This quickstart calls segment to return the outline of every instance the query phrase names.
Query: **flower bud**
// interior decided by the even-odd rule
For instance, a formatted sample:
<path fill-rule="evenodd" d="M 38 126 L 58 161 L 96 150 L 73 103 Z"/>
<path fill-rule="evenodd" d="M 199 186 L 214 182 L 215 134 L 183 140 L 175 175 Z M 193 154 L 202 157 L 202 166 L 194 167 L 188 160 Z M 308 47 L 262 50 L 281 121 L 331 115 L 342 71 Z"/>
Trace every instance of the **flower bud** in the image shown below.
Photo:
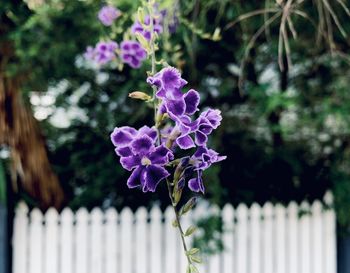
<path fill-rule="evenodd" d="M 130 93 L 129 92 L 129 97 L 131 98 L 143 100 L 150 100 L 151 98 L 152 97 L 143 92 L 139 91 L 135 91 Z"/>
<path fill-rule="evenodd" d="M 192 197 L 182 208 L 181 211 L 181 215 L 182 215 L 186 213 L 192 209 L 196 203 L 197 202 L 197 198 L 196 197 Z"/>
<path fill-rule="evenodd" d="M 181 177 L 183 173 L 183 172 L 189 163 L 190 158 L 188 155 L 187 157 L 183 157 L 178 165 L 175 170 L 174 175 L 174 182 L 177 182 Z"/>

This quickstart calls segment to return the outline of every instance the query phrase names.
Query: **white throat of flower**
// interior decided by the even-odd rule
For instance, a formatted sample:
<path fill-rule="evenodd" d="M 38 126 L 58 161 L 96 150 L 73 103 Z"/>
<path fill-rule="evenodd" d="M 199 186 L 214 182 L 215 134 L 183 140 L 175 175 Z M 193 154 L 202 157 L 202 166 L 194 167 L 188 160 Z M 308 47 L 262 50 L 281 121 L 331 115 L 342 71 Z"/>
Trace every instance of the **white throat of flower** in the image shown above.
<path fill-rule="evenodd" d="M 152 165 L 151 164 L 151 163 L 150 159 L 144 156 L 141 160 L 141 164 L 144 166 Z"/>

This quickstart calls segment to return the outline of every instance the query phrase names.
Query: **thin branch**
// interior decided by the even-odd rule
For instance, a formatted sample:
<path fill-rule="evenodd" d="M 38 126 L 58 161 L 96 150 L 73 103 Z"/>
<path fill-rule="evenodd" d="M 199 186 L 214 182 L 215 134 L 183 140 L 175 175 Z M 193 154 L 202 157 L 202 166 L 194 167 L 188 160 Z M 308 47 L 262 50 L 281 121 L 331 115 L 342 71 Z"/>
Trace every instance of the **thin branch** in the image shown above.
<path fill-rule="evenodd" d="M 234 21 L 230 23 L 227 24 L 224 29 L 226 30 L 232 27 L 241 21 L 257 15 L 268 13 L 272 13 L 279 12 L 282 10 L 275 8 L 271 8 L 267 9 L 260 9 L 255 11 L 249 12 L 240 16 Z"/>

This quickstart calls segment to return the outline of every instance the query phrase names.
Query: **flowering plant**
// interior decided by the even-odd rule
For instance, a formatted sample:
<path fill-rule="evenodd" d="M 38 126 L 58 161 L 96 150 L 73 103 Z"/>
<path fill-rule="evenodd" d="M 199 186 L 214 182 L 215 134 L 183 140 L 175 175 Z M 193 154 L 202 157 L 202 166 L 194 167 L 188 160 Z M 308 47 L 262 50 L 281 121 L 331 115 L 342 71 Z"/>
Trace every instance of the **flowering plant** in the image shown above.
<path fill-rule="evenodd" d="M 99 42 L 95 48 L 89 47 L 84 56 L 101 64 L 105 64 L 118 59 L 134 68 L 139 68 L 144 60 L 148 58 L 151 62 L 151 69 L 148 73 L 146 81 L 152 89 L 152 94 L 139 91 L 130 93 L 129 97 L 141 100 L 151 105 L 154 110 L 154 126 L 146 125 L 138 129 L 128 126 L 116 127 L 111 135 L 111 140 L 119 157 L 122 167 L 131 173 L 127 183 L 128 188 L 138 188 L 145 192 L 155 192 L 158 185 L 162 183 L 166 184 L 171 202 L 175 215 L 174 226 L 178 228 L 188 262 L 187 273 L 199 272 L 194 263 L 200 262 L 198 255 L 199 249 L 187 247 L 186 237 L 194 233 L 196 227 L 190 226 L 185 230 L 181 224 L 181 216 L 191 210 L 196 202 L 196 195 L 189 199 L 183 207 L 179 208 L 179 204 L 186 185 L 194 194 L 206 192 L 202 177 L 202 173 L 214 163 L 221 161 L 226 158 L 208 147 L 208 137 L 220 124 L 222 119 L 220 110 L 206 109 L 199 114 L 200 94 L 192 88 L 186 92 L 185 88 L 188 83 L 182 76 L 179 70 L 163 62 L 156 60 L 156 52 L 158 48 L 157 40 L 164 30 L 163 20 L 167 12 L 158 10 L 158 6 L 155 0 L 150 0 L 139 7 L 137 19 L 131 27 L 130 32 L 133 36 L 124 39 L 120 46 L 114 41 Z M 114 7 L 109 6 L 101 8 L 98 17 L 105 26 L 110 26 L 122 13 Z M 168 31 L 174 30 L 174 25 L 167 24 Z M 157 73 L 157 65 L 162 67 Z"/>

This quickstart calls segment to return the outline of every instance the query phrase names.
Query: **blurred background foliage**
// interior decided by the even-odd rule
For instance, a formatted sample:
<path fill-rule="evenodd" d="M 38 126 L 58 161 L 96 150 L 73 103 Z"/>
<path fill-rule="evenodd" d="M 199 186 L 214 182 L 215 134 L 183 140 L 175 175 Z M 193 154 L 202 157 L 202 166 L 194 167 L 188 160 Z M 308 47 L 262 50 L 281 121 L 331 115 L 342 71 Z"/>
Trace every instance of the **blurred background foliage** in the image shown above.
<path fill-rule="evenodd" d="M 207 171 L 205 177 L 208 198 L 217 205 L 272 201 L 285 203 L 295 200 L 322 198 L 328 188 L 333 190 L 340 224 L 345 227 L 350 225 L 350 144 L 349 39 L 346 34 L 350 32 L 349 12 L 344 1 L 311 0 L 249 1 L 180 0 L 178 12 L 180 24 L 168 40 L 161 41 L 159 55 L 170 64 L 182 69 L 189 85 L 201 93 L 203 105 L 222 109 L 223 123 L 210 140 L 217 151 L 228 156 L 227 160 Z M 169 203 L 165 187 L 160 187 L 156 194 L 145 194 L 125 187 L 128 174 L 120 166 L 108 136 L 115 126 L 127 125 L 138 127 L 144 124 L 152 125 L 152 114 L 146 106 L 127 97 L 128 93 L 135 90 L 151 91 L 144 81 L 149 66 L 147 61 L 139 71 L 126 68 L 121 72 L 111 66 L 96 70 L 85 63 L 82 56 L 86 46 L 94 44 L 110 30 L 99 23 L 96 16 L 103 3 L 98 1 L 43 0 L 11 1 L 2 1 L 0 12 L 10 20 L 13 26 L 7 37 L 15 43 L 16 57 L 8 68 L 8 73 L 21 73 L 27 76 L 22 89 L 23 97 L 40 123 L 42 131 L 47 141 L 50 159 L 67 197 L 67 204 L 75 209 L 81 206 L 89 208 L 96 206 L 136 207 L 157 202 L 163 207 Z M 138 2 L 131 0 L 110 0 L 128 16 L 136 12 Z M 220 39 L 210 39 L 217 28 L 221 28 Z M 125 24 L 131 23 L 132 17 L 127 17 Z"/>

